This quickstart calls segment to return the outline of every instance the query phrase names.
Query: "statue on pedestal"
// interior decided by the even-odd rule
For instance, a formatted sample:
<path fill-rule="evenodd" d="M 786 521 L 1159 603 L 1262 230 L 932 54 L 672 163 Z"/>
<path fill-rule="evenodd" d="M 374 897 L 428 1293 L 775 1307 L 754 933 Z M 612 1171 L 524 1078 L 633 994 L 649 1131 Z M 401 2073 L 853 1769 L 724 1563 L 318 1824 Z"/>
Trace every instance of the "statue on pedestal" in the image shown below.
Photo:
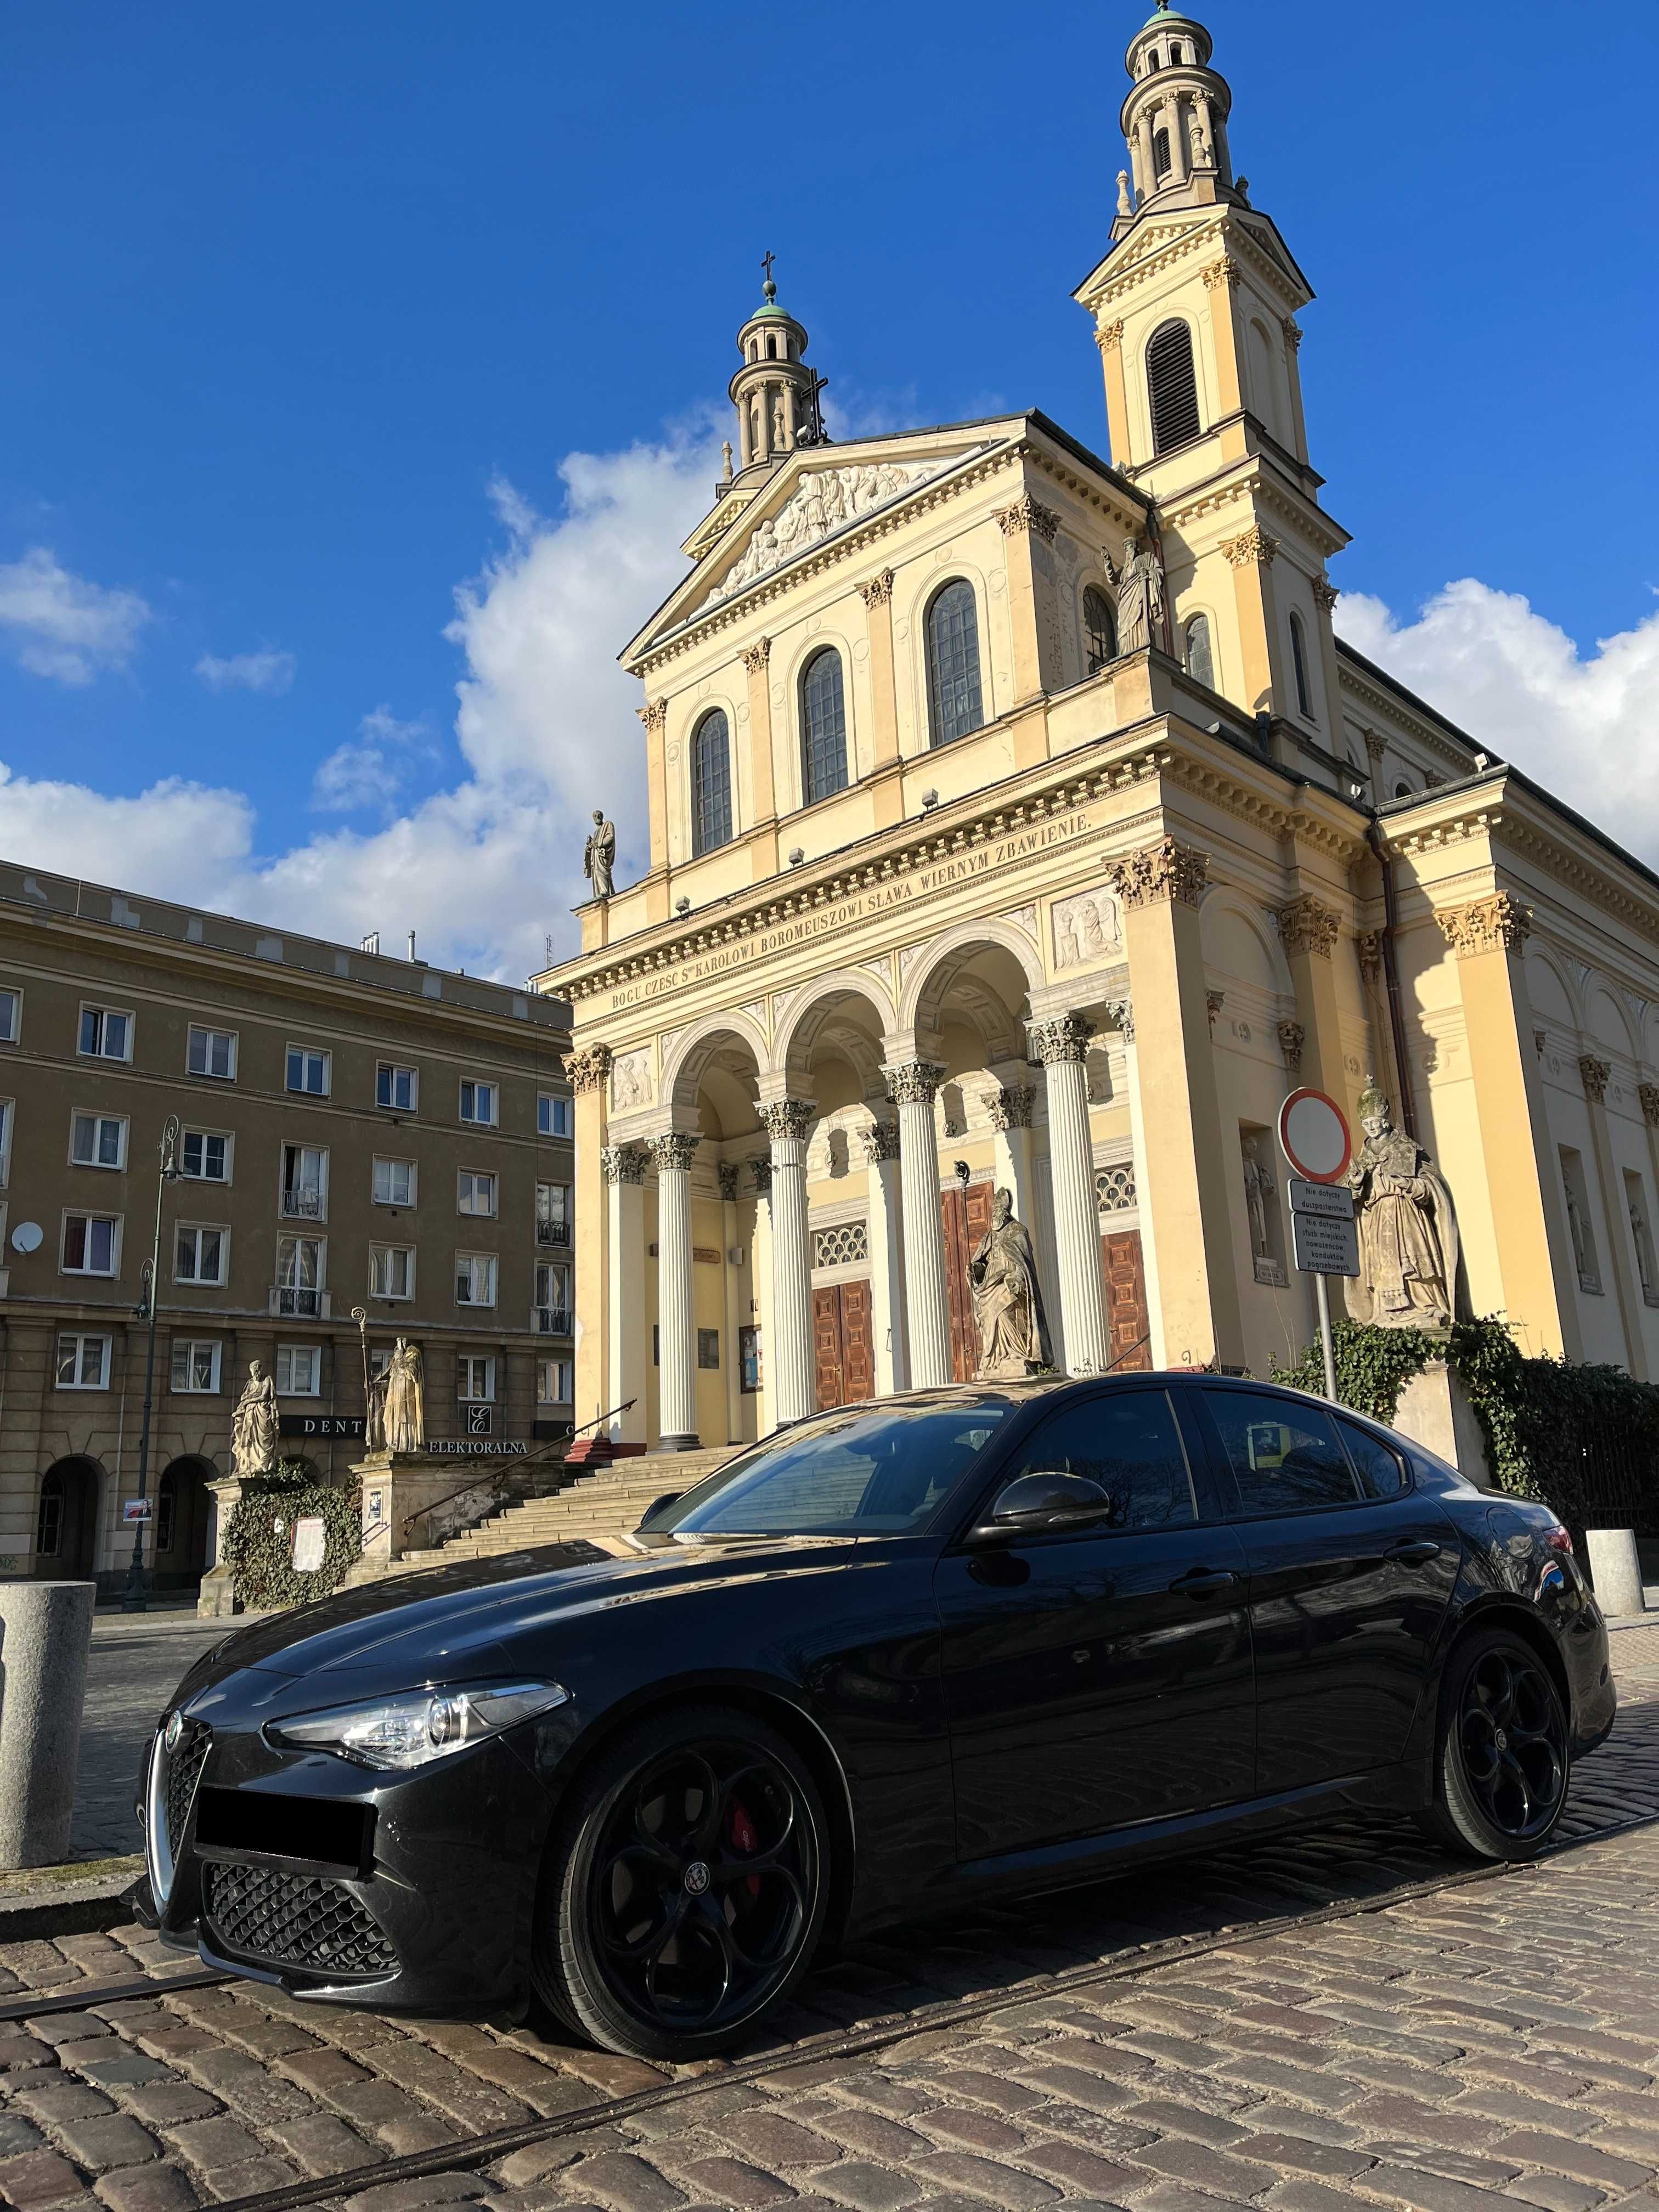
<path fill-rule="evenodd" d="M 401 1336 L 398 1338 L 384 1377 L 385 1390 L 380 1410 L 382 1448 L 392 1452 L 418 1452 L 425 1447 L 423 1363 L 420 1347 Z"/>
<path fill-rule="evenodd" d="M 1052 1350 L 1030 1238 L 1025 1228 L 1013 1218 L 1012 1195 L 1006 1188 L 995 1191 L 991 1225 L 980 1243 L 969 1266 L 968 1277 L 981 1350 L 975 1380 L 1012 1379 L 1048 1370 L 1053 1365 Z"/>
<path fill-rule="evenodd" d="M 1460 1236 L 1449 1188 L 1420 1144 L 1393 1126 L 1390 1101 L 1369 1080 L 1358 1104 L 1365 1139 L 1346 1178 L 1357 1206 L 1361 1275 L 1348 1294 L 1357 1318 L 1379 1325 L 1444 1328 L 1454 1320 Z"/>
<path fill-rule="evenodd" d="M 274 1473 L 278 1459 L 279 1422 L 274 1382 L 257 1358 L 250 1362 L 249 1379 L 234 1410 L 232 1419 L 232 1474 L 248 1478 Z"/>
<path fill-rule="evenodd" d="M 617 840 L 615 824 L 608 821 L 601 810 L 595 810 L 592 817 L 594 827 L 586 841 L 583 860 L 584 872 L 589 880 L 593 898 L 606 899 L 613 894 L 613 873 Z"/>
<path fill-rule="evenodd" d="M 1151 549 L 1139 547 L 1133 536 L 1125 538 L 1121 567 L 1106 561 L 1107 571 L 1116 590 L 1117 652 L 1125 655 L 1147 645 L 1164 644 L 1164 582 L 1161 563 Z"/>

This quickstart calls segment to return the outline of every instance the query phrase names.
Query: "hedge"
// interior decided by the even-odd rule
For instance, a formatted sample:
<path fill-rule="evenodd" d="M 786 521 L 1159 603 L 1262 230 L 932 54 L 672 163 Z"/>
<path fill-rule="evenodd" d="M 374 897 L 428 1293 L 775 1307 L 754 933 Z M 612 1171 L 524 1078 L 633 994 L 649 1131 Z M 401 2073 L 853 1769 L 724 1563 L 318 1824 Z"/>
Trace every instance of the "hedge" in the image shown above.
<path fill-rule="evenodd" d="M 268 1609 L 300 1604 L 331 1594 L 362 1554 L 362 1510 L 359 1492 L 315 1482 L 304 1462 L 283 1461 L 271 1476 L 245 1481 L 222 1539 L 221 1554 L 232 1576 L 235 1598 L 248 1609 Z M 320 1517 L 325 1523 L 324 1565 L 313 1573 L 296 1573 L 292 1564 L 295 1523 L 305 1517 Z"/>

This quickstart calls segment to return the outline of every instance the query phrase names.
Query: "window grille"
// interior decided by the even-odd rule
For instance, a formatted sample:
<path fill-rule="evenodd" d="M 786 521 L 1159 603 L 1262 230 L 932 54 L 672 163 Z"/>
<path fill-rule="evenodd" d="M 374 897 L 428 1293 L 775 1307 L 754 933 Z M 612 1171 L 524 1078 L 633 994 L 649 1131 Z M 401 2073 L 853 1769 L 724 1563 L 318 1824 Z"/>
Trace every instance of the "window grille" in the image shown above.
<path fill-rule="evenodd" d="M 980 728 L 983 719 L 976 611 L 972 586 L 959 578 L 944 586 L 931 603 L 926 621 L 932 744 L 938 746 Z"/>
<path fill-rule="evenodd" d="M 846 788 L 848 782 L 845 708 L 842 666 L 838 653 L 826 647 L 809 660 L 801 680 L 801 700 L 804 803 L 809 805 Z"/>
<path fill-rule="evenodd" d="M 1116 1212 L 1133 1208 L 1138 1204 L 1134 1172 L 1132 1163 L 1125 1162 L 1097 1170 L 1095 1177 L 1098 1211 L 1103 1214 Z"/>
<path fill-rule="evenodd" d="M 702 719 L 692 738 L 690 761 L 694 858 L 726 844 L 732 837 L 728 723 L 724 711 L 715 708 Z"/>
<path fill-rule="evenodd" d="M 818 1230 L 814 1234 L 814 1267 L 819 1269 L 867 1261 L 869 1255 L 867 1225 L 862 1219 Z"/>
<path fill-rule="evenodd" d="M 1160 454 L 1197 438 L 1200 428 L 1190 331 L 1185 321 L 1173 320 L 1160 326 L 1147 345 L 1146 367 L 1155 452 Z"/>

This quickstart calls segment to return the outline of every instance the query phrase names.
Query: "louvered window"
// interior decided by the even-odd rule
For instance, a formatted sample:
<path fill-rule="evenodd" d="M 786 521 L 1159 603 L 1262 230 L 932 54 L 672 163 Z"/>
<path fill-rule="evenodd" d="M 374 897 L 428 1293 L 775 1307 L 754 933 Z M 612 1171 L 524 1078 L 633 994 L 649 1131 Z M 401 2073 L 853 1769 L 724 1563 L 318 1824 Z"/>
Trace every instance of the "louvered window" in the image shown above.
<path fill-rule="evenodd" d="M 1191 618 L 1185 628 L 1185 658 L 1187 669 L 1195 680 L 1211 688 L 1214 687 L 1213 666 L 1209 624 L 1206 616 L 1199 613 Z"/>
<path fill-rule="evenodd" d="M 808 663 L 801 678 L 801 703 L 804 802 L 809 805 L 845 788 L 848 783 L 845 712 L 842 673 L 839 654 L 828 647 L 817 653 Z"/>
<path fill-rule="evenodd" d="M 976 611 L 972 586 L 959 578 L 945 585 L 933 599 L 926 619 L 932 744 L 938 746 L 980 728 L 983 720 Z"/>
<path fill-rule="evenodd" d="M 703 716 L 692 738 L 690 763 L 694 858 L 711 851 L 731 841 L 732 820 L 728 726 L 726 714 L 717 708 Z"/>
<path fill-rule="evenodd" d="M 1289 617 L 1293 672 L 1298 710 L 1304 716 L 1312 717 L 1307 670 L 1305 637 L 1300 616 L 1293 611 Z"/>
<path fill-rule="evenodd" d="M 1155 453 L 1161 454 L 1197 438 L 1200 428 L 1190 331 L 1185 321 L 1173 320 L 1160 326 L 1147 345 L 1146 367 Z"/>
<path fill-rule="evenodd" d="M 1155 177 L 1161 180 L 1171 173 L 1171 158 L 1170 135 L 1167 128 L 1160 127 L 1153 134 L 1153 161 Z"/>
<path fill-rule="evenodd" d="M 1087 672 L 1091 675 L 1117 656 L 1115 612 L 1107 594 L 1092 586 L 1084 592 L 1083 607 Z"/>

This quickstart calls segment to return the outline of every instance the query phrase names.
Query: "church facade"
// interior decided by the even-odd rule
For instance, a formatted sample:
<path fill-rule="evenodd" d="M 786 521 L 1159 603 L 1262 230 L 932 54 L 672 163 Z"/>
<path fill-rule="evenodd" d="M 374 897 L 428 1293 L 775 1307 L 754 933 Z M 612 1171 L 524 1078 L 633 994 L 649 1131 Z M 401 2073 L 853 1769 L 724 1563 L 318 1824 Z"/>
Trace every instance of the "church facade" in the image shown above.
<path fill-rule="evenodd" d="M 711 510 L 685 543 L 689 572 L 623 655 L 643 683 L 650 833 L 647 874 L 581 908 L 581 951 L 537 981 L 571 1004 L 576 1120 L 576 1415 L 632 1449 L 742 1441 L 823 1406 L 971 1375 L 979 1356 L 966 1274 L 1000 1188 L 1031 1234 L 1057 1362 L 1073 1373 L 1207 1363 L 1263 1374 L 1312 1333 L 1311 1281 L 1293 1273 L 1273 1120 L 1288 1089 L 1310 1084 L 1392 1119 L 1433 1160 L 1456 1209 L 1463 1305 L 1507 1317 L 1523 1346 L 1659 1373 L 1659 881 L 1607 838 L 1337 640 L 1328 564 L 1347 539 L 1323 505 L 1302 413 L 1298 317 L 1313 295 L 1288 246 L 1232 168 L 1231 95 L 1203 26 L 1162 4 L 1127 47 L 1124 170 L 1108 249 L 1074 294 L 1100 351 L 1110 459 L 1034 412 L 832 444 L 823 435 L 806 329 L 766 294 L 738 336 L 737 440 Z"/>

